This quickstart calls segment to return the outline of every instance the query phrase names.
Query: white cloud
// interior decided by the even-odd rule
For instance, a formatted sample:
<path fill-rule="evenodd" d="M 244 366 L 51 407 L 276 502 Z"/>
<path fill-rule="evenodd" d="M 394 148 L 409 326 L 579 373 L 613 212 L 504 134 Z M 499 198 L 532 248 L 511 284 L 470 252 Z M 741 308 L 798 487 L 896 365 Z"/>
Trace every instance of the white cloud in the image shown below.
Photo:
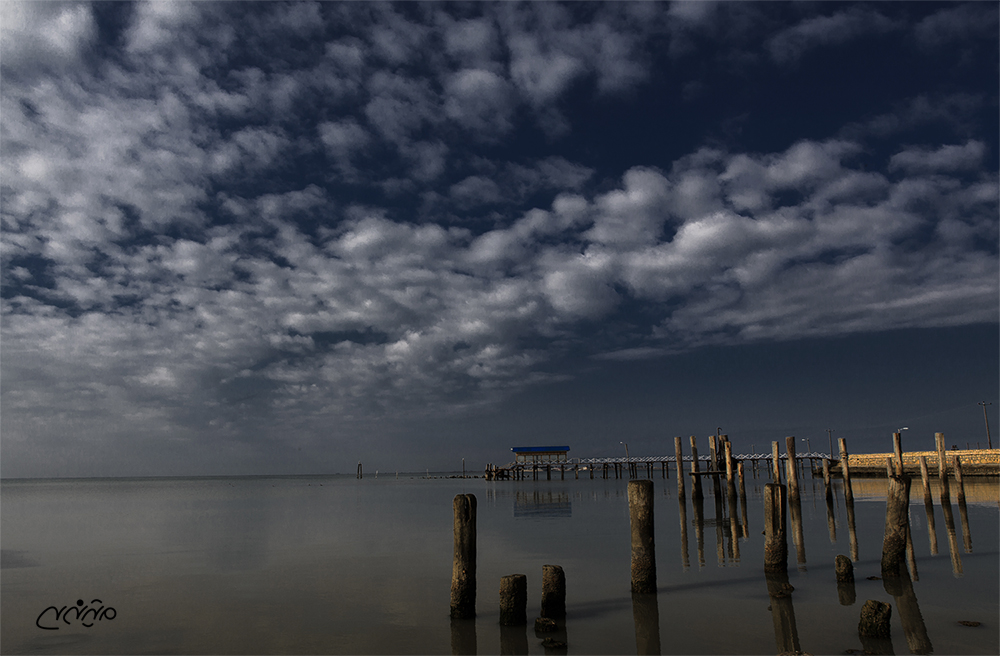
<path fill-rule="evenodd" d="M 445 112 L 448 117 L 454 119 L 471 132 L 474 138 L 490 141 L 496 140 L 513 128 L 512 117 L 516 107 L 512 88 L 508 82 L 499 76 L 489 71 L 480 69 L 464 69 L 450 76 L 445 85 L 446 97 L 444 105 Z"/>
<path fill-rule="evenodd" d="M 76 62 L 82 51 L 91 44 L 96 35 L 96 26 L 89 6 L 82 4 L 46 2 L 24 2 L 13 0 L 0 4 L 0 59 L 5 67 L 15 67 L 23 70 L 41 64 L 64 65 Z"/>
<path fill-rule="evenodd" d="M 774 60 L 781 64 L 795 63 L 808 49 L 823 46 L 842 44 L 865 34 L 885 32 L 897 28 L 894 22 L 876 11 L 855 7 L 827 16 L 809 17 L 793 27 L 787 28 L 776 34 L 769 41 L 768 48 Z"/>
<path fill-rule="evenodd" d="M 985 144 L 975 140 L 970 140 L 962 145 L 948 145 L 932 150 L 924 148 L 909 148 L 893 155 L 889 163 L 889 171 L 901 170 L 907 172 L 953 171 L 970 170 L 975 170 L 980 167 L 986 152 Z"/>

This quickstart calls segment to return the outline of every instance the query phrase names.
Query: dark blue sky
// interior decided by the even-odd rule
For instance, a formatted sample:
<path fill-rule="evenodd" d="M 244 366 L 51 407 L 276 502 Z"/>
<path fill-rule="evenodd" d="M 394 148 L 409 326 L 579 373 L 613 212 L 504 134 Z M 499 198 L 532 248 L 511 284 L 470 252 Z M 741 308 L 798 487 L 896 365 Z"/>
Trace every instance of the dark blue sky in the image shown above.
<path fill-rule="evenodd" d="M 241 474 L 350 472 L 358 460 L 385 471 L 504 463 L 513 444 L 569 443 L 575 456 L 610 455 L 626 440 L 635 454 L 670 453 L 673 436 L 724 431 L 742 451 L 793 434 L 824 447 L 829 427 L 860 451 L 881 450 L 902 425 L 914 446 L 931 445 L 934 430 L 961 444 L 985 440 L 980 400 L 1000 405 L 998 210 L 998 11 L 995 3 L 210 3 L 18 3 L 3 3 L 0 111 L 2 170 L 1 475 L 8 476 Z"/>

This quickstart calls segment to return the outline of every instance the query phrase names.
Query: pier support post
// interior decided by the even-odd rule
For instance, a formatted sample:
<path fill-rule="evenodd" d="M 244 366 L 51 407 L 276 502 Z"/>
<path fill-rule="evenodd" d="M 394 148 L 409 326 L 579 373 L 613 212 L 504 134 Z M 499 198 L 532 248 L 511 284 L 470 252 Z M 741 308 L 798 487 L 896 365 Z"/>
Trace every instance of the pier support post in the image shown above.
<path fill-rule="evenodd" d="M 675 454 L 675 459 L 678 482 L 678 495 L 680 499 L 685 499 L 685 488 L 683 466 L 682 443 L 682 439 L 679 435 L 674 438 Z"/>
<path fill-rule="evenodd" d="M 453 500 L 454 518 L 454 545 L 453 572 L 451 590 L 451 618 L 456 619 L 465 619 L 474 618 L 476 613 L 476 524 L 477 502 L 474 494 L 459 494 Z"/>
<path fill-rule="evenodd" d="M 765 535 L 764 566 L 765 572 L 780 572 L 787 571 L 787 555 L 785 497 L 785 486 L 777 483 L 770 483 L 765 485 L 764 494 L 764 511 Z"/>
<path fill-rule="evenodd" d="M 949 482 L 947 472 L 947 462 L 945 450 L 945 444 L 944 433 L 938 432 L 935 435 L 935 441 L 938 458 L 938 469 L 939 481 L 942 497 L 950 497 Z"/>
<path fill-rule="evenodd" d="M 513 574 L 501 578 L 500 593 L 500 614 L 499 623 L 503 626 L 518 626 L 527 624 L 526 613 L 527 594 L 526 575 L 520 574 Z"/>
<path fill-rule="evenodd" d="M 776 441 L 772 441 L 772 472 L 773 482 L 779 485 L 782 481 L 780 463 L 780 454 L 779 443 Z"/>
<path fill-rule="evenodd" d="M 868 599 L 863 606 L 860 615 L 858 630 L 860 640 L 866 654 L 893 654 L 894 652 L 891 641 L 891 625 L 890 621 L 892 609 L 889 604 L 875 600 Z"/>
<path fill-rule="evenodd" d="M 953 461 L 953 469 L 955 476 L 958 489 L 957 500 L 960 505 L 965 503 L 965 495 L 963 477 L 960 460 L 959 456 L 955 455 Z"/>
<path fill-rule="evenodd" d="M 910 478 L 894 476 L 890 478 L 887 493 L 887 502 L 881 565 L 882 577 L 899 577 L 901 573 L 901 568 L 905 568 L 905 554 L 907 543 Z"/>
<path fill-rule="evenodd" d="M 904 474 L 903 454 L 901 440 L 901 433 L 896 431 L 893 435 L 893 445 L 895 461 L 896 475 L 901 476 Z"/>
<path fill-rule="evenodd" d="M 838 438 L 838 443 L 840 455 L 842 478 L 843 476 L 845 491 L 845 499 L 848 504 L 853 504 L 853 493 L 851 485 L 850 476 L 849 456 L 846 443 L 846 438 Z"/>
<path fill-rule="evenodd" d="M 787 473 L 789 498 L 794 500 L 799 498 L 798 476 L 796 455 L 795 440 L 795 436 L 787 436 L 785 440 L 787 459 Z"/>
<path fill-rule="evenodd" d="M 564 571 L 561 566 L 553 565 L 543 565 L 542 594 L 540 616 L 559 621 L 564 620 L 566 613 L 566 584 Z"/>
<path fill-rule="evenodd" d="M 926 459 L 926 456 L 920 456 L 919 460 L 924 496 L 925 505 L 933 503 L 929 482 L 929 476 L 928 467 Z"/>
<path fill-rule="evenodd" d="M 833 493 L 831 484 L 830 463 L 828 458 L 822 458 L 822 468 L 824 483 L 825 496 L 828 500 L 832 499 Z"/>
<path fill-rule="evenodd" d="M 727 481 L 731 486 L 733 483 L 733 463 L 731 442 L 725 440 L 723 444 L 726 470 Z"/>
<path fill-rule="evenodd" d="M 839 604 L 846 606 L 853 605 L 856 600 L 855 580 L 854 577 L 853 564 L 847 556 L 843 555 L 837 555 L 835 561 L 835 568 L 838 592 Z"/>
<path fill-rule="evenodd" d="M 700 465 L 698 457 L 697 444 L 697 438 L 693 434 L 690 438 L 690 443 L 692 454 L 692 462 L 691 471 L 695 473 L 696 475 L 692 477 L 692 486 L 693 490 L 692 495 L 693 500 L 703 498 L 701 477 L 696 474 L 700 471 Z"/>
<path fill-rule="evenodd" d="M 652 480 L 629 481 L 628 488 L 631 534 L 631 589 L 633 593 L 656 593 L 656 573 L 654 536 L 653 489 Z"/>
<path fill-rule="evenodd" d="M 356 478 L 361 479 L 363 478 L 363 472 L 362 463 L 359 461 L 357 469 L 357 474 Z"/>

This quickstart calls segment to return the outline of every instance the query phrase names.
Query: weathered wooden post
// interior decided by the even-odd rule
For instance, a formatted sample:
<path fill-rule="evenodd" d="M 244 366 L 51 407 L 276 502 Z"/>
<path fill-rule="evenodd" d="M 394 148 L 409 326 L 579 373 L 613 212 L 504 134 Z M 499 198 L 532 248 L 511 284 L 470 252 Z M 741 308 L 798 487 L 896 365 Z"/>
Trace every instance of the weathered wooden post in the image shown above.
<path fill-rule="evenodd" d="M 789 436 L 785 438 L 787 458 L 788 458 L 787 466 L 788 488 L 789 496 L 792 500 L 799 498 L 798 475 L 796 465 L 796 461 L 795 436 Z"/>
<path fill-rule="evenodd" d="M 362 463 L 359 461 L 357 469 L 357 473 L 356 478 L 361 479 L 363 478 L 363 472 Z"/>
<path fill-rule="evenodd" d="M 692 493 L 693 499 L 703 498 L 701 478 L 698 474 L 700 470 L 700 466 L 698 456 L 696 436 L 692 435 L 690 438 L 690 443 L 692 454 L 692 461 L 691 470 L 694 474 L 692 483 L 693 491 Z"/>
<path fill-rule="evenodd" d="M 896 475 L 892 457 L 886 457 L 886 472 L 887 478 L 891 478 Z"/>
<path fill-rule="evenodd" d="M 764 566 L 765 572 L 782 572 L 787 570 L 787 551 L 785 509 L 785 486 L 777 483 L 770 483 L 765 485 L 764 493 L 765 533 Z"/>
<path fill-rule="evenodd" d="M 454 547 L 453 572 L 451 590 L 451 618 L 456 619 L 468 619 L 476 616 L 476 524 L 477 502 L 474 494 L 459 494 L 453 500 L 454 518 Z"/>
<path fill-rule="evenodd" d="M 653 501 L 653 483 L 647 480 L 629 481 L 628 488 L 628 495 L 630 514 L 631 536 L 631 590 L 635 593 L 650 593 L 656 591 L 656 576 Z"/>
<path fill-rule="evenodd" d="M 830 462 L 828 458 L 822 458 L 822 468 L 824 483 L 824 496 L 828 501 L 832 501 L 833 497 L 833 491 L 831 483 Z"/>
<path fill-rule="evenodd" d="M 953 459 L 953 469 L 958 489 L 957 500 L 960 505 L 965 503 L 965 495 L 963 478 L 963 474 L 961 466 L 960 457 L 956 454 Z"/>
<path fill-rule="evenodd" d="M 678 497 L 683 500 L 685 497 L 685 488 L 683 466 L 682 443 L 682 439 L 679 435 L 674 438 L 675 454 L 675 459 L 678 482 Z"/>
<path fill-rule="evenodd" d="M 566 613 L 566 584 L 564 571 L 561 566 L 551 565 L 543 565 L 542 594 L 540 616 L 559 621 L 564 620 Z"/>
<path fill-rule="evenodd" d="M 910 487 L 910 478 L 894 476 L 889 479 L 881 567 L 883 577 L 900 577 L 900 569 L 905 567 L 904 558 L 907 541 L 909 495 Z"/>
<path fill-rule="evenodd" d="M 901 440 L 901 433 L 896 431 L 893 435 L 893 445 L 895 458 L 896 470 L 897 475 L 902 476 L 904 472 L 903 456 Z"/>
<path fill-rule="evenodd" d="M 928 503 L 933 503 L 929 482 L 929 475 L 926 456 L 920 456 L 919 460 L 924 496 L 925 505 Z"/>
<path fill-rule="evenodd" d="M 733 476 L 733 463 L 731 442 L 724 441 L 724 454 L 726 470 L 727 484 L 734 485 Z"/>
<path fill-rule="evenodd" d="M 938 432 L 935 435 L 935 441 L 938 458 L 938 470 L 939 482 L 942 498 L 946 497 L 950 498 L 949 482 L 947 472 L 947 463 L 945 449 L 944 433 Z"/>
<path fill-rule="evenodd" d="M 856 594 L 853 565 L 850 559 L 844 555 L 837 555 L 835 561 L 835 566 L 839 604 L 846 606 L 853 605 L 856 600 Z"/>
<path fill-rule="evenodd" d="M 717 439 L 715 435 L 709 435 L 709 454 L 710 458 L 707 472 L 708 471 L 718 471 L 717 443 Z"/>
<path fill-rule="evenodd" d="M 858 630 L 860 640 L 866 654 L 893 654 L 891 639 L 891 606 L 886 603 L 870 599 L 863 605 L 860 615 Z"/>
<path fill-rule="evenodd" d="M 527 621 L 526 610 L 527 597 L 526 576 L 520 573 L 501 577 L 500 594 L 500 616 L 499 621 L 502 626 L 515 626 L 526 625 Z"/>
<path fill-rule="evenodd" d="M 849 456 L 846 443 L 846 438 L 838 438 L 838 443 L 840 455 L 841 469 L 845 490 L 845 499 L 848 504 L 853 504 L 853 493 L 851 485 L 850 476 Z"/>
<path fill-rule="evenodd" d="M 780 464 L 780 454 L 779 443 L 776 441 L 772 441 L 772 475 L 774 483 L 780 484 L 782 480 Z"/>

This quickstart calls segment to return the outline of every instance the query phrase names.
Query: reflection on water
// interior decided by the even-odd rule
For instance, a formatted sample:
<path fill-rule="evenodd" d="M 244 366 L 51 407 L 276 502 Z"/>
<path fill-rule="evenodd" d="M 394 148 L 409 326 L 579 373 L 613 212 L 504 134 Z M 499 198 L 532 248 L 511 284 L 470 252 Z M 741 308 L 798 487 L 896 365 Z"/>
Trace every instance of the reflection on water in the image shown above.
<path fill-rule="evenodd" d="M 514 518 L 531 518 L 538 519 L 543 518 L 572 517 L 572 503 L 567 492 L 554 492 L 535 489 L 530 491 L 524 491 L 518 490 L 514 499 L 513 514 Z"/>
<path fill-rule="evenodd" d="M 842 484 L 800 477 L 800 502 L 787 509 L 798 566 L 777 577 L 763 576 L 763 490 L 768 468 L 760 468 L 763 478 L 749 478 L 738 488 L 719 476 L 705 480 L 704 496 L 681 498 L 675 482 L 653 476 L 657 543 L 657 594 L 631 595 L 627 478 L 488 482 L 478 479 L 367 479 L 320 477 L 30 482 L 2 482 L 0 636 L 5 653 L 251 652 L 256 653 L 775 653 L 789 650 L 836 654 L 859 648 L 857 600 L 880 599 L 894 604 L 894 643 L 916 653 L 1000 653 L 996 619 L 1000 611 L 1000 527 L 995 479 L 967 479 L 957 525 L 950 497 L 932 482 L 933 499 L 910 512 L 906 576 L 892 581 L 868 580 L 878 574 L 886 506 L 877 481 L 856 481 L 855 502 L 846 504 Z M 477 619 L 453 624 L 448 617 L 452 546 L 452 499 L 465 492 L 478 497 Z M 567 618 L 547 647 L 529 624 L 540 612 L 542 569 L 545 564 L 561 564 L 566 574 Z M 34 626 L 38 614 L 49 605 L 71 605 L 82 596 L 99 599 L 118 610 L 117 618 L 100 626 L 43 631 Z M 499 578 L 516 572 L 527 575 L 529 627 L 499 627 Z M 833 570 L 835 556 L 850 553 L 857 584 L 838 587 Z M 943 515 L 950 555 L 938 554 L 935 501 Z M 705 531 L 714 532 L 716 557 L 706 559 Z M 689 533 L 693 530 L 699 564 L 693 568 Z M 965 620 L 982 622 L 979 630 L 958 625 Z"/>

